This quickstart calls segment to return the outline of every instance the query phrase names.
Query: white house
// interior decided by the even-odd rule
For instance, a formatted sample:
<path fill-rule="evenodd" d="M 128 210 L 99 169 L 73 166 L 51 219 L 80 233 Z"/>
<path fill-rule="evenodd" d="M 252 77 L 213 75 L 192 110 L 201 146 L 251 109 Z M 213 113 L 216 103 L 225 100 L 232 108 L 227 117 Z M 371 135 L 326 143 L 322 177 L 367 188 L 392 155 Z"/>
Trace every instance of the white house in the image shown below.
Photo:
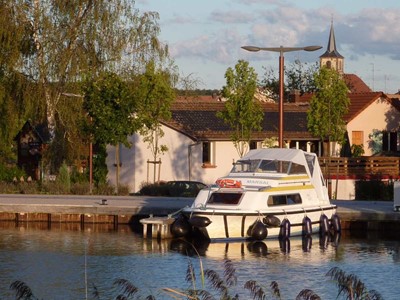
<path fill-rule="evenodd" d="M 230 138 L 231 130 L 223 121 L 216 116 L 216 112 L 224 108 L 224 103 L 211 97 L 196 99 L 177 101 L 172 105 L 172 121 L 163 122 L 162 130 L 164 134 L 159 143 L 167 146 L 168 151 L 162 155 L 154 162 L 148 146 L 138 134 L 130 137 L 131 149 L 120 146 L 120 173 L 119 184 L 128 185 L 132 192 L 138 191 L 143 184 L 161 181 L 184 180 L 200 181 L 209 184 L 230 171 L 233 162 L 237 160 L 239 156 Z M 303 149 L 309 151 L 318 151 L 320 146 L 317 138 L 313 138 L 307 131 L 306 120 L 306 112 L 307 106 L 296 104 L 286 104 L 285 109 L 285 127 L 284 138 L 288 146 Z M 265 112 L 265 118 L 263 124 L 263 131 L 253 133 L 254 139 L 251 143 L 250 148 L 260 148 L 266 138 L 278 137 L 278 104 L 268 104 L 262 104 Z M 116 174 L 115 154 L 116 148 L 108 145 L 107 152 L 108 179 L 110 183 L 115 185 L 117 181 Z"/>
<path fill-rule="evenodd" d="M 128 185 L 132 192 L 138 191 L 143 183 L 156 181 L 185 180 L 199 181 L 209 184 L 229 172 L 233 162 L 239 157 L 230 138 L 231 130 L 222 120 L 216 117 L 216 112 L 223 109 L 225 104 L 212 96 L 186 100 L 177 100 L 172 106 L 172 120 L 163 123 L 162 129 L 165 134 L 160 143 L 166 145 L 169 150 L 163 155 L 159 157 L 160 161 L 154 162 L 150 151 L 139 135 L 130 137 L 133 146 L 129 149 L 120 147 L 120 173 L 119 184 Z M 399 144 L 400 104 L 399 99 L 393 99 L 381 92 L 373 92 L 357 75 L 344 73 L 344 57 L 337 52 L 332 23 L 329 37 L 327 50 L 320 58 L 320 65 L 336 69 L 343 77 L 349 87 L 350 109 L 346 117 L 349 146 L 354 145 L 363 145 L 365 155 L 371 155 L 378 151 L 400 152 Z M 319 156 L 328 155 L 323 152 L 322 142 L 317 138 L 312 136 L 307 129 L 307 112 L 311 95 L 294 95 L 290 103 L 284 103 L 284 140 L 287 147 L 301 149 L 315 153 Z M 261 103 L 264 110 L 264 120 L 262 126 L 262 131 L 253 133 L 250 149 L 263 147 L 263 141 L 278 136 L 278 103 Z M 107 151 L 108 180 L 112 184 L 116 185 L 115 147 L 108 146 Z M 354 178 L 350 183 L 340 184 L 343 194 L 338 193 L 338 199 L 351 199 L 354 195 Z M 336 147 L 333 154 L 338 156 L 341 149 Z"/>

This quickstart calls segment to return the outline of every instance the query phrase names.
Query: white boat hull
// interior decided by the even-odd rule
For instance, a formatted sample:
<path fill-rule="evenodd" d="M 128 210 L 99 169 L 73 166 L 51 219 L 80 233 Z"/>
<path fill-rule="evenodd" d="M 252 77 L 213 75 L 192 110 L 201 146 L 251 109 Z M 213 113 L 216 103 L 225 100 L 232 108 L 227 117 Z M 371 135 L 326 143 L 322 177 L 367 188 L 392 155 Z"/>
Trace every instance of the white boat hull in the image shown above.
<path fill-rule="evenodd" d="M 336 211 L 336 206 L 332 205 L 306 210 L 302 208 L 298 210 L 286 211 L 266 211 L 258 213 L 240 212 L 242 213 L 223 212 L 194 209 L 188 209 L 183 213 L 189 218 L 193 218 L 194 216 L 208 218 L 211 222 L 208 226 L 201 230 L 207 239 L 250 239 L 254 238 L 250 235 L 251 226 L 258 220 L 262 221 L 265 216 L 272 215 L 280 219 L 281 224 L 285 218 L 290 221 L 290 236 L 299 236 L 303 235 L 303 221 L 305 216 L 311 219 L 312 227 L 312 233 L 318 233 L 320 230 L 320 220 L 322 213 L 330 220 Z M 267 226 L 267 238 L 278 238 L 282 227 L 273 227 Z"/>

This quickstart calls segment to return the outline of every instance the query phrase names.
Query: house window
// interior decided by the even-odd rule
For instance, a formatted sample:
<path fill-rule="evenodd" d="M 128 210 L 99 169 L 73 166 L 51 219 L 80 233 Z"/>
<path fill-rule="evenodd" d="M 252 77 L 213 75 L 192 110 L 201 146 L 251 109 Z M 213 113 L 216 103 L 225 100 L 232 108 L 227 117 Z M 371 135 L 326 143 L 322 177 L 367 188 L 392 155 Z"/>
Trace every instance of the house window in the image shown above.
<path fill-rule="evenodd" d="M 250 141 L 249 146 L 250 150 L 255 149 L 257 149 L 257 142 L 255 141 Z"/>
<path fill-rule="evenodd" d="M 352 131 L 352 144 L 355 145 L 363 145 L 363 131 Z"/>
<path fill-rule="evenodd" d="M 382 140 L 383 147 L 382 148 L 383 151 L 392 151 L 394 152 L 399 151 L 399 147 L 398 142 L 399 138 L 398 136 L 398 132 L 388 132 L 384 131 L 383 133 Z"/>
<path fill-rule="evenodd" d="M 202 145 L 202 159 L 203 167 L 215 167 L 214 165 L 215 161 L 214 156 L 215 158 L 214 149 L 214 143 L 210 142 L 203 142 Z"/>

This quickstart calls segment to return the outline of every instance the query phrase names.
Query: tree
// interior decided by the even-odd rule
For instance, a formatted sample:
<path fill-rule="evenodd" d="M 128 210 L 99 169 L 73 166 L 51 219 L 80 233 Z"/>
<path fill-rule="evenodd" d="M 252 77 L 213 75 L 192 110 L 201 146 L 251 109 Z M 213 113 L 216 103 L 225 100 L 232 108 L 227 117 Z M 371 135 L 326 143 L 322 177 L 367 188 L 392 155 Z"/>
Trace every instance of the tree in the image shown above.
<path fill-rule="evenodd" d="M 314 75 L 318 70 L 318 65 L 317 63 L 310 65 L 306 64 L 308 63 L 303 64 L 298 60 L 297 60 L 288 67 L 285 66 L 285 71 L 284 69 L 285 77 L 284 75 L 285 80 L 284 89 L 286 94 L 287 94 L 293 91 L 297 91 L 301 94 L 314 92 L 316 89 L 314 79 Z M 272 93 L 272 98 L 278 101 L 279 99 L 279 79 L 276 75 L 273 69 L 268 69 L 270 70 L 266 70 L 262 84 Z"/>
<path fill-rule="evenodd" d="M 347 95 L 348 89 L 344 81 L 336 70 L 330 69 L 323 67 L 314 77 L 316 88 L 317 89 L 315 94 L 311 99 L 310 108 L 307 114 L 308 129 L 313 135 L 318 137 L 323 141 L 328 139 L 328 156 L 331 156 L 331 152 L 330 145 L 332 140 L 341 144 L 345 143 L 346 124 L 343 118 L 348 111 L 350 100 Z"/>
<path fill-rule="evenodd" d="M 96 81 L 88 80 L 84 87 L 84 101 L 83 105 L 88 114 L 90 121 L 86 127 L 88 134 L 92 137 L 94 142 L 99 144 L 116 146 L 117 190 L 119 185 L 119 170 L 120 166 L 119 153 L 119 148 L 120 144 L 131 147 L 127 137 L 138 131 L 140 123 L 136 116 L 137 108 L 136 99 L 133 94 L 127 83 L 114 73 L 104 72 Z"/>
<path fill-rule="evenodd" d="M 160 29 L 158 23 L 158 14 L 154 12 L 140 13 L 134 6 L 134 1 L 118 0 L 113 1 L 103 0 L 74 0 L 70 1 L 56 0 L 39 1 L 18 0 L 16 1 L 2 1 L 1 8 L 2 15 L 7 15 L 4 20 L 12 25 L 2 27 L 2 37 L 10 37 L 15 30 L 18 43 L 15 45 L 9 42 L 9 46 L 0 51 L 0 62 L 6 62 L 10 57 L 9 69 L 22 75 L 36 87 L 28 96 L 43 103 L 35 107 L 45 108 L 35 114 L 35 120 L 42 119 L 47 122 L 52 141 L 59 136 L 61 140 L 48 149 L 54 149 L 54 157 L 61 156 L 59 146 L 69 150 L 77 149 L 81 138 L 74 129 L 77 128 L 78 118 L 82 118 L 83 112 L 76 113 L 83 103 L 68 96 L 79 92 L 83 74 L 93 74 L 94 78 L 106 70 L 122 76 L 129 75 L 133 71 L 137 73 L 142 72 L 146 63 L 150 60 L 162 60 L 168 57 L 168 49 L 157 39 Z M 15 49 L 24 49 L 17 56 Z M 22 90 L 20 94 L 28 95 L 27 90 Z M 64 143 L 76 143 L 72 146 L 64 145 Z"/>
<path fill-rule="evenodd" d="M 252 133 L 255 130 L 261 130 L 262 128 L 261 123 L 264 117 L 264 114 L 260 103 L 254 100 L 254 96 L 257 86 L 257 75 L 252 67 L 249 67 L 249 63 L 240 59 L 234 69 L 228 68 L 225 74 L 226 81 L 226 85 L 223 87 L 222 94 L 227 100 L 223 111 L 217 113 L 218 117 L 223 119 L 233 130 L 231 138 L 240 157 L 241 157 L 247 152 Z"/>
<path fill-rule="evenodd" d="M 156 69 L 155 63 L 152 61 L 147 65 L 145 74 L 138 77 L 139 83 L 136 90 L 136 95 L 139 108 L 138 116 L 143 127 L 140 130 L 140 134 L 144 136 L 144 141 L 148 143 L 148 147 L 151 151 L 153 156 L 153 160 L 152 162 L 154 167 L 153 182 L 156 182 L 156 166 L 161 163 L 161 161 L 157 161 L 158 157 L 168 150 L 167 146 L 161 145 L 159 141 L 164 135 L 160 121 L 170 119 L 171 115 L 170 108 L 172 102 L 175 98 L 175 94 L 173 86 L 176 80 L 173 72 L 169 72 L 168 70 Z M 161 169 L 161 165 L 159 165 L 159 170 Z"/>

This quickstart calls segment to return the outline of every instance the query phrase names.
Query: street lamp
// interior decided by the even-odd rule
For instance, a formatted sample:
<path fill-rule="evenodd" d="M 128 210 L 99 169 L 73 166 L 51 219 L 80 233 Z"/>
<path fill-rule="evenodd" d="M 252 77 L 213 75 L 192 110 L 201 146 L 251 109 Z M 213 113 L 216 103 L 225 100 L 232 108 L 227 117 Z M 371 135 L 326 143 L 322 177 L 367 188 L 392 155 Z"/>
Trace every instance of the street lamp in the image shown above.
<path fill-rule="evenodd" d="M 243 46 L 242 49 L 253 52 L 263 51 L 280 52 L 279 65 L 279 148 L 283 148 L 283 114 L 284 80 L 284 52 L 303 51 L 301 50 L 308 51 L 314 51 L 318 50 L 322 48 L 322 46 L 317 46 L 295 47 L 282 47 L 284 46 L 276 47 L 265 47 L 247 46 Z"/>

